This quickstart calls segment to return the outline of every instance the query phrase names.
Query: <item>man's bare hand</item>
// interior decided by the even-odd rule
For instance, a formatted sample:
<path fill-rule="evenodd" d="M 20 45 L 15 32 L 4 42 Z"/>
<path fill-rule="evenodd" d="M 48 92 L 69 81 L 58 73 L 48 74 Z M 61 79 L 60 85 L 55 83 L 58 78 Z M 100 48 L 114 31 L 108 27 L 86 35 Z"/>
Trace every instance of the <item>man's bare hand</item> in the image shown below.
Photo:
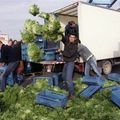
<path fill-rule="evenodd" d="M 4 63 L 0 63 L 0 67 L 4 66 L 6 64 Z"/>
<path fill-rule="evenodd" d="M 62 50 L 60 49 L 58 49 L 57 52 L 62 52 Z"/>

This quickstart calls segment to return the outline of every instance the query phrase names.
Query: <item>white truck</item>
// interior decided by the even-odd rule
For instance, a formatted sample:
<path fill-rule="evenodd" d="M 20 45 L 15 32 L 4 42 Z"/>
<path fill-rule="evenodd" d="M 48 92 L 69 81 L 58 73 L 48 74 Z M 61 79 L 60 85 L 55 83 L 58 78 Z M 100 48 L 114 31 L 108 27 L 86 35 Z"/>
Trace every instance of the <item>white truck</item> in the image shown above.
<path fill-rule="evenodd" d="M 70 5 L 56 11 L 53 13 L 57 14 L 62 26 L 65 27 L 65 25 L 69 22 L 67 21 L 74 20 L 79 26 L 79 38 L 83 44 L 87 46 L 95 56 L 98 62 L 98 64 L 102 69 L 104 74 L 106 74 L 110 73 L 112 69 L 112 65 L 120 63 L 120 12 L 110 9 L 99 6 L 96 6 L 88 3 L 82 2 L 77 2 Z"/>

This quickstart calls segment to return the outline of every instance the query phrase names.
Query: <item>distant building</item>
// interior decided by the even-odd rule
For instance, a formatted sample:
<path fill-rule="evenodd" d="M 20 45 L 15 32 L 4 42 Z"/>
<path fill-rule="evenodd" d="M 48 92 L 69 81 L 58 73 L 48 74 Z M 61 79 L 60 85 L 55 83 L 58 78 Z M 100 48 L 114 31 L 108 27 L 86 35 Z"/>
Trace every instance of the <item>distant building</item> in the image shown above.
<path fill-rule="evenodd" d="M 1 40 L 4 44 L 8 44 L 8 41 L 9 39 L 7 34 L 0 34 L 0 42 Z"/>

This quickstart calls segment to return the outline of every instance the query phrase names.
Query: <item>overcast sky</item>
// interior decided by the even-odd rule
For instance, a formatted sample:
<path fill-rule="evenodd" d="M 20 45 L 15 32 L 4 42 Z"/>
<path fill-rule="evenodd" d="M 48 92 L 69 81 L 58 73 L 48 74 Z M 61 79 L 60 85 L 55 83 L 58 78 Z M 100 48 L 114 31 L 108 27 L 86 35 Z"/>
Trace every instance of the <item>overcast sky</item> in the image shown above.
<path fill-rule="evenodd" d="M 2 34 L 6 33 L 10 36 L 8 37 L 11 38 L 19 40 L 21 39 L 20 34 L 20 30 L 24 29 L 23 28 L 24 21 L 29 18 L 36 19 L 33 16 L 28 13 L 29 6 L 33 4 L 37 4 L 39 6 L 42 11 L 48 12 L 52 12 L 67 5 L 76 1 L 77 0 L 0 0 L 0 34 Z"/>
<path fill-rule="evenodd" d="M 35 17 L 34 17 L 28 13 L 29 6 L 33 4 L 37 4 L 40 8 L 43 11 L 48 12 L 52 12 L 58 9 L 75 2 L 80 0 L 0 0 L 0 34 L 5 34 L 6 32 L 9 36 L 9 38 L 11 38 L 19 40 L 21 39 L 20 33 L 20 29 L 21 30 L 23 29 L 23 25 L 25 20 L 30 18 L 35 19 Z M 120 5 L 120 0 L 116 0 L 119 1 L 119 7 Z M 89 1 L 87 0 L 82 0 L 85 1 Z"/>

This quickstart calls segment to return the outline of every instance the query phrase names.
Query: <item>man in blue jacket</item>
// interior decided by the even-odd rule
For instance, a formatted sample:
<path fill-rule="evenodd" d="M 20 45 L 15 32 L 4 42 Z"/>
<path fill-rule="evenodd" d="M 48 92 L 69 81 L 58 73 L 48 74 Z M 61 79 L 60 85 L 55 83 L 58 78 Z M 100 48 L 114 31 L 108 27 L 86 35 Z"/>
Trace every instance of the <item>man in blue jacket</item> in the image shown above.
<path fill-rule="evenodd" d="M 85 67 L 85 76 L 91 76 L 89 75 L 91 68 L 92 68 L 101 79 L 104 79 L 100 72 L 98 67 L 97 66 L 96 58 L 95 57 L 87 47 L 80 43 L 79 42 L 78 49 L 78 54 L 81 55 L 79 56 L 83 58 L 84 62 L 86 62 Z"/>

